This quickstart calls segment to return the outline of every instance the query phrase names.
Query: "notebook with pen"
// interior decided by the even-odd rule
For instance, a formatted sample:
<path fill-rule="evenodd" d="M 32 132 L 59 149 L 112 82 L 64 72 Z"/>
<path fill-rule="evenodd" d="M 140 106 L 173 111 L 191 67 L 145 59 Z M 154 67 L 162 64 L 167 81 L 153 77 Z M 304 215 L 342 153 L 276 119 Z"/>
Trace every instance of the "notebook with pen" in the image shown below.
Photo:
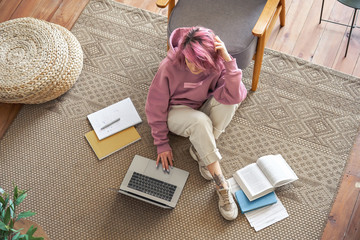
<path fill-rule="evenodd" d="M 127 98 L 120 101 L 102 109 L 93 113 L 89 114 L 87 117 L 95 132 L 99 140 L 106 138 L 116 133 L 142 122 L 142 121 L 137 111 L 130 98 Z"/>

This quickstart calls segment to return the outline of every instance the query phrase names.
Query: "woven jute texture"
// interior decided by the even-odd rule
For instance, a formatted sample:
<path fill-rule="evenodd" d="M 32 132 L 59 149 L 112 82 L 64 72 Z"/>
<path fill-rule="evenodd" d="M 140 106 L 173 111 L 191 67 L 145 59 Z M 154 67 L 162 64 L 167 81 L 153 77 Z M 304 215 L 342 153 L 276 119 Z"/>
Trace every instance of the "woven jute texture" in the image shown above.
<path fill-rule="evenodd" d="M 49 23 L 45 21 L 27 17 L 7 21 L 0 24 L 0 102 L 36 104 L 55 99 L 70 89 L 79 77 L 83 64 L 83 54 L 80 44 L 72 33 L 60 25 Z"/>
<path fill-rule="evenodd" d="M 0 143 L 0 182 L 2 187 L 9 191 L 13 181 L 21 188 L 30 189 L 28 197 L 21 207 L 25 210 L 33 210 L 38 213 L 31 220 L 39 223 L 52 239 L 269 239 L 317 239 L 321 236 L 359 125 L 360 111 L 360 80 L 350 76 L 274 51 L 266 49 L 258 90 L 249 94 L 236 113 L 233 120 L 218 141 L 218 146 L 223 157 L 221 164 L 226 178 L 230 177 L 238 169 L 256 161 L 259 156 L 270 154 L 282 154 L 300 179 L 276 190 L 277 195 L 289 213 L 289 217 L 259 232 L 253 231 L 244 215 L 240 214 L 235 221 L 229 222 L 222 218 L 217 208 L 217 198 L 213 183 L 205 180 L 200 176 L 197 164 L 189 155 L 190 140 L 170 134 L 170 142 L 174 150 L 175 166 L 191 172 L 176 209 L 165 210 L 117 193 L 108 188 L 118 189 L 135 153 L 155 160 L 156 152 L 144 111 L 144 107 L 148 89 L 160 62 L 166 56 L 166 18 L 162 16 L 109 1 L 97 1 L 91 0 L 71 31 L 81 43 L 84 53 L 84 68 L 77 82 L 67 93 L 52 101 L 39 105 L 25 105 Z M 141 136 L 141 140 L 99 161 L 86 141 L 83 135 L 92 129 L 86 115 L 127 97 L 131 98 L 143 121 L 136 128 Z M 251 87 L 252 65 L 244 70 L 244 82 L 247 88 Z"/>

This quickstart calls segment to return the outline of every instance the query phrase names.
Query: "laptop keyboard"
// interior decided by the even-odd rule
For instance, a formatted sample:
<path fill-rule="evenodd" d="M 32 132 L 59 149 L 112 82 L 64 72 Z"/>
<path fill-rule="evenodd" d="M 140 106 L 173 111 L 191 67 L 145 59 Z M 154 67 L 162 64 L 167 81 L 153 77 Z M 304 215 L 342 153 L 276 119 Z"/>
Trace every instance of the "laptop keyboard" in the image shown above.
<path fill-rule="evenodd" d="M 146 176 L 136 172 L 134 172 L 128 184 L 128 187 L 145 193 L 162 199 L 167 201 L 171 201 L 176 189 L 176 186 L 156 179 Z"/>

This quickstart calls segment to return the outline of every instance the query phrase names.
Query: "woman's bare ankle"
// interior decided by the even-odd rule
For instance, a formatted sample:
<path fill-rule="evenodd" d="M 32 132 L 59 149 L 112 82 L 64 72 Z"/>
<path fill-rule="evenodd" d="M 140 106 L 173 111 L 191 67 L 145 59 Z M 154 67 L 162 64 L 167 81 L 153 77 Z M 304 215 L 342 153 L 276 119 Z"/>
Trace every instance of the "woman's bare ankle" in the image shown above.
<path fill-rule="evenodd" d="M 214 173 L 213 176 L 214 182 L 215 180 L 216 189 L 219 190 L 223 189 L 228 188 L 228 185 L 223 175 L 224 174 L 218 174 Z"/>

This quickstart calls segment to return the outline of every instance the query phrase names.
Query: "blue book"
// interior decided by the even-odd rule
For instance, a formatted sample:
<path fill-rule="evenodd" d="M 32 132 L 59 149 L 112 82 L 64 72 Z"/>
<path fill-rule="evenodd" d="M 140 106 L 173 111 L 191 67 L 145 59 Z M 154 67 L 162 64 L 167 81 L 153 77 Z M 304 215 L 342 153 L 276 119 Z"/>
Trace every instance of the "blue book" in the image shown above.
<path fill-rule="evenodd" d="M 240 207 L 241 212 L 244 213 L 266 206 L 273 204 L 277 202 L 276 196 L 274 192 L 271 192 L 267 194 L 264 196 L 252 201 L 249 200 L 246 196 L 242 190 L 239 190 L 235 192 L 235 196 L 238 203 Z"/>

